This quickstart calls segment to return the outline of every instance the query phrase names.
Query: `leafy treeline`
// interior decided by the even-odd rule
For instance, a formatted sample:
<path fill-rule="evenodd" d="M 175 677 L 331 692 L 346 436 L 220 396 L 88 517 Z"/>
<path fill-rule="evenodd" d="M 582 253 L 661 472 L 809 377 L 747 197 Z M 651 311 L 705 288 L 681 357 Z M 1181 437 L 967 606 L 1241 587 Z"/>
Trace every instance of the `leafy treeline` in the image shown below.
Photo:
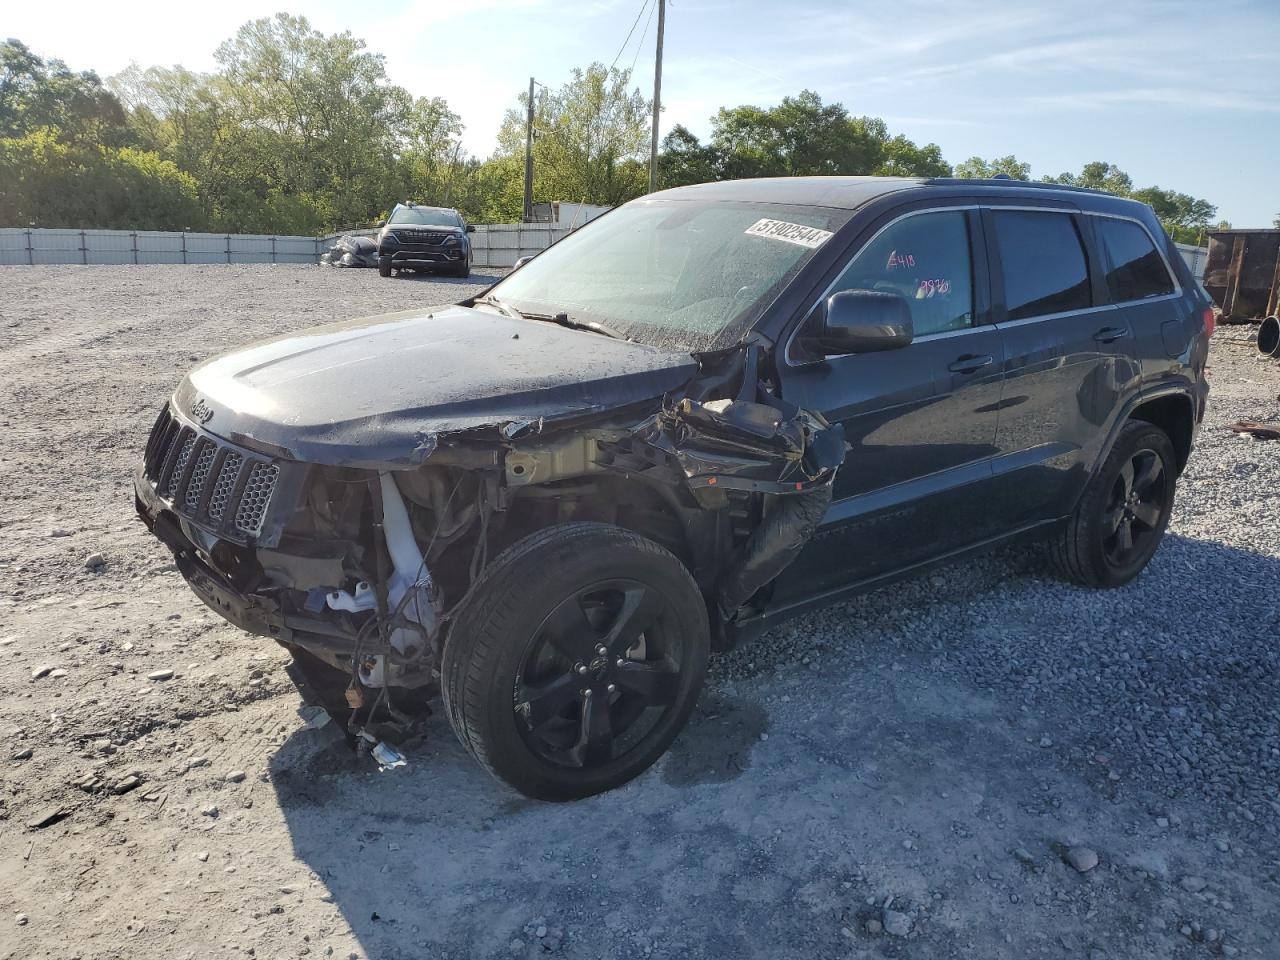
<path fill-rule="evenodd" d="M 1213 223 L 1217 208 L 1207 201 L 1179 192 L 1156 187 L 1135 188 L 1131 177 L 1113 164 L 1097 161 L 1084 165 L 1080 174 L 1065 173 L 1041 178 L 1045 182 L 1102 190 L 1149 204 L 1173 238 L 1181 242 L 1202 243 L 1204 231 L 1213 226 L 1230 227 L 1226 222 Z M 988 178 L 1002 173 L 1019 180 L 1032 180 L 1030 165 L 1019 161 L 1012 155 L 989 161 L 974 157 L 956 166 L 954 175 L 958 177 Z"/>
<path fill-rule="evenodd" d="M 401 199 L 457 207 L 476 222 L 514 222 L 522 215 L 526 94 L 504 117 L 494 155 L 482 160 L 462 152 L 460 119 L 442 98 L 416 97 L 387 79 L 384 60 L 348 32 L 324 36 L 301 17 L 282 14 L 249 22 L 216 50 L 217 72 L 202 75 L 180 67 L 129 68 L 104 83 L 93 71 L 75 73 L 59 60 L 43 60 L 16 39 L 0 44 L 0 225 L 210 230 L 254 233 L 315 234 L 373 222 Z M 954 172 L 935 143 L 919 146 L 875 117 L 859 117 L 807 90 L 770 108 L 746 105 L 719 110 L 706 143 L 679 124 L 663 139 L 658 172 L 662 187 L 738 177 L 855 174 L 946 176 Z M 535 198 L 616 205 L 647 191 L 650 103 L 632 83 L 630 72 L 596 65 L 574 71 L 560 89 L 545 89 L 535 97 Z M 1195 239 L 1217 212 L 1207 201 L 1155 187 L 1136 189 L 1128 175 L 1100 161 L 1047 180 L 1111 190 L 1150 203 L 1178 239 Z M 1030 168 L 1011 156 L 990 161 L 972 157 L 954 169 L 957 176 L 1030 178 Z"/>

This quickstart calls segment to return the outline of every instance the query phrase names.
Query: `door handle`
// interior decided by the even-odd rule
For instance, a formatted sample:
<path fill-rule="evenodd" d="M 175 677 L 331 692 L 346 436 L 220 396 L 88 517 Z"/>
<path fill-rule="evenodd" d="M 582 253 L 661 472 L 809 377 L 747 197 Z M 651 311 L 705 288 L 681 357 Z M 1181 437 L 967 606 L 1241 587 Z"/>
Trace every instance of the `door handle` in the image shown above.
<path fill-rule="evenodd" d="M 1128 335 L 1128 329 L 1119 327 L 1106 327 L 1099 330 L 1093 335 L 1093 339 L 1100 343 L 1107 344 L 1111 343 Z"/>
<path fill-rule="evenodd" d="M 993 357 L 989 355 L 966 355 L 959 358 L 948 366 L 948 370 L 955 373 L 968 374 L 976 371 L 993 363 Z"/>

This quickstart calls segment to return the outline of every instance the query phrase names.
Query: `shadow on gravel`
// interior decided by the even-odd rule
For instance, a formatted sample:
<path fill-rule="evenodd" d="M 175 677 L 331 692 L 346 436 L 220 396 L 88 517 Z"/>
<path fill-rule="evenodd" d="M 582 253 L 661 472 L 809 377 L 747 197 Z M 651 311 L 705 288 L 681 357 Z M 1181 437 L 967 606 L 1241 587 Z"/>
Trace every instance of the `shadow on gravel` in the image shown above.
<path fill-rule="evenodd" d="M 435 273 L 403 272 L 396 275 L 392 278 L 404 281 L 437 283 L 451 285 L 472 286 L 493 284 L 505 276 L 505 272 L 478 272 L 473 270 L 468 278 L 454 277 Z"/>
<path fill-rule="evenodd" d="M 1251 797 L 1278 777 L 1276 602 L 1241 603 L 1241 596 L 1280 583 L 1280 560 L 1171 535 L 1148 572 L 1122 591 L 1092 592 L 1046 580 L 1033 561 L 998 557 L 879 591 L 782 628 L 803 636 L 759 675 L 712 680 L 689 727 L 651 772 L 620 790 L 569 805 L 527 801 L 486 776 L 437 714 L 425 740 L 406 748 L 408 766 L 380 773 L 370 758 L 353 756 L 334 729 L 296 731 L 271 760 L 271 778 L 297 857 L 315 871 L 368 958 L 736 956 L 789 960 L 819 956 L 875 958 L 1196 957 L 1269 946 L 1280 917 L 1264 868 L 1266 807 L 1254 804 L 1259 822 L 1221 814 L 1219 801 Z M 1082 873 L 1067 864 L 1066 851 L 1081 844 L 1097 854 L 1099 866 Z M 1176 805 L 1159 791 L 1178 781 L 1188 796 Z"/>
<path fill-rule="evenodd" d="M 680 787 L 714 783 L 726 783 L 738 777 L 750 767 L 752 749 L 759 744 L 761 735 L 767 728 L 767 714 L 760 703 L 746 698 L 732 696 L 708 688 L 700 699 L 695 713 L 688 726 L 670 749 L 662 768 L 663 779 L 668 785 Z"/>

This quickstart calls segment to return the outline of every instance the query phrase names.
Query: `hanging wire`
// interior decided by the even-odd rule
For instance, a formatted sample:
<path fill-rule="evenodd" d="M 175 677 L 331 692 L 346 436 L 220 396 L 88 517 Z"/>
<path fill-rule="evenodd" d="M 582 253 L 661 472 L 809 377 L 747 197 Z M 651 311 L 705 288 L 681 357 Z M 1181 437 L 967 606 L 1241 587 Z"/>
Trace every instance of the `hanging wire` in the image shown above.
<path fill-rule="evenodd" d="M 615 56 L 609 68 L 611 72 L 628 45 L 637 26 L 646 9 L 650 7 L 654 0 L 645 0 L 637 14 L 629 31 L 624 42 Z M 652 15 L 652 10 L 650 10 L 650 18 Z M 648 28 L 646 22 L 646 33 Z"/>
<path fill-rule="evenodd" d="M 644 46 L 643 40 L 647 35 L 657 4 L 655 1 L 649 8 L 649 17 L 647 18 L 644 30 L 641 35 L 641 39 L 637 46 L 636 53 L 629 71 L 630 75 L 634 75 L 634 70 L 638 61 L 639 56 Z"/>

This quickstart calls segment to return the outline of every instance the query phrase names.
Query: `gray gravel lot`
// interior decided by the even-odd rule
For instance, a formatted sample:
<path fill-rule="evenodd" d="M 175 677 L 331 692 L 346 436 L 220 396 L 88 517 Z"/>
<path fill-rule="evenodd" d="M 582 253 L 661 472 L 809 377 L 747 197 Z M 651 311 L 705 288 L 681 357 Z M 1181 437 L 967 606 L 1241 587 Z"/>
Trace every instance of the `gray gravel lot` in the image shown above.
<path fill-rule="evenodd" d="M 191 596 L 159 546 L 132 519 L 130 476 L 157 408 L 192 361 L 243 342 L 333 319 L 459 299 L 479 284 L 310 267 L 0 267 L 0 860 L 0 957 L 494 957 L 1173 958 L 1280 957 L 1280 445 L 1222 431 L 1236 418 L 1280 418 L 1280 366 L 1254 359 L 1248 328 L 1221 329 L 1213 344 L 1211 412 L 1182 483 L 1171 533 L 1147 572 L 1125 589 L 1100 594 L 1052 581 L 1037 549 L 1017 548 L 882 590 L 794 622 L 717 661 L 692 725 L 651 772 L 621 790 L 569 806 L 528 802 L 487 779 L 457 744 L 440 713 L 403 768 L 382 773 L 300 718 L 281 652 L 224 624 Z"/>

